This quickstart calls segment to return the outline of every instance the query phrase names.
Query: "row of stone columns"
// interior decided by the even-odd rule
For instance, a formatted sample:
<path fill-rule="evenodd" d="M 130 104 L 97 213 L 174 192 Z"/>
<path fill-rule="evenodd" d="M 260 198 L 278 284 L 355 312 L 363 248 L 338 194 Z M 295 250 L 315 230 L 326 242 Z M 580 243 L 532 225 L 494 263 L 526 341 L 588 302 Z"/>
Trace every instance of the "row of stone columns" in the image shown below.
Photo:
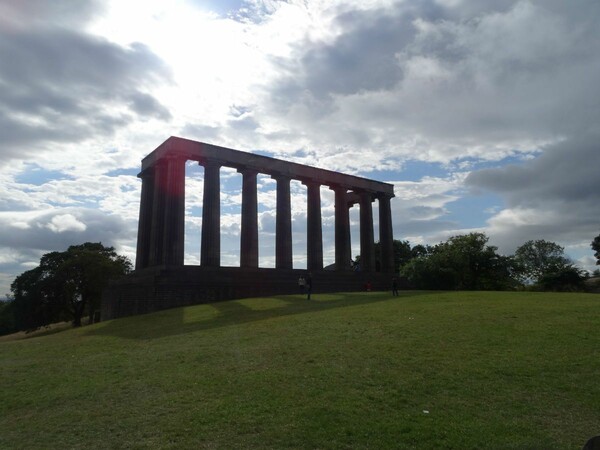
<path fill-rule="evenodd" d="M 166 157 L 158 161 L 150 168 L 140 174 L 142 186 L 136 265 L 136 269 L 158 265 L 183 265 L 184 255 L 184 225 L 185 207 L 184 203 L 185 159 L 180 157 Z M 379 202 L 379 225 L 382 263 L 381 270 L 390 273 L 394 271 L 393 250 L 393 237 L 389 194 L 362 191 L 357 193 L 360 206 L 360 236 L 361 270 L 366 271 L 375 271 L 375 253 L 372 208 L 372 202 L 376 197 Z M 203 217 L 201 240 L 201 266 L 220 267 L 220 182 L 219 171 L 222 164 L 217 161 L 200 162 L 204 167 Z M 250 168 L 239 168 L 238 172 L 242 174 L 241 234 L 240 243 L 240 267 L 258 268 L 257 170 Z M 293 269 L 290 185 L 291 177 L 284 174 L 271 174 L 277 183 L 276 244 L 276 269 Z M 322 227 L 320 188 L 324 183 L 312 179 L 300 181 L 307 186 L 307 270 L 321 270 L 323 266 Z M 329 185 L 335 194 L 335 258 L 336 270 L 349 270 L 351 261 L 350 228 L 349 213 L 351 186 Z"/>

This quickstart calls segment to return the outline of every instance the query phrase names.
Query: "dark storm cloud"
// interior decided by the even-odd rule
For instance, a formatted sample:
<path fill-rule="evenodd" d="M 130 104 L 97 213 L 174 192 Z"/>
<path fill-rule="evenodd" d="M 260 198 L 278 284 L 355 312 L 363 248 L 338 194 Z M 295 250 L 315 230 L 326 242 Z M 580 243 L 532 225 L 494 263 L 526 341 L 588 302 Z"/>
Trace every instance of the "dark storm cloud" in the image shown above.
<path fill-rule="evenodd" d="M 410 14 L 383 14 L 379 11 L 355 11 L 341 14 L 337 21 L 346 31 L 331 43 L 316 43 L 299 59 L 305 70 L 304 86 L 316 97 L 332 94 L 351 94 L 364 90 L 390 89 L 401 79 L 402 73 L 394 55 L 414 38 L 415 31 Z"/>
<path fill-rule="evenodd" d="M 163 120 L 170 118 L 170 112 L 144 89 L 169 81 L 171 75 L 160 59 L 142 44 L 134 44 L 125 48 L 85 33 L 55 25 L 50 22 L 44 26 L 0 27 L 0 97 L 0 129 L 3 139 L 0 155 L 1 159 L 25 156 L 51 142 L 75 142 L 99 135 L 108 135 L 136 119 L 157 118 Z"/>
<path fill-rule="evenodd" d="M 130 108 L 140 116 L 145 117 L 155 117 L 164 120 L 169 120 L 173 117 L 168 110 L 149 94 L 140 92 L 135 92 L 130 95 L 129 94 Z"/>
<path fill-rule="evenodd" d="M 476 190 L 484 190 L 496 192 L 505 199 L 507 209 L 502 211 L 489 221 L 490 232 L 497 244 L 511 251 L 524 242 L 531 239 L 545 239 L 559 242 L 566 245 L 584 244 L 585 249 L 600 229 L 600 217 L 598 213 L 598 205 L 600 201 L 600 177 L 597 172 L 600 165 L 600 133 L 593 132 L 587 135 L 569 139 L 547 147 L 539 157 L 519 165 L 477 171 L 470 174 L 465 181 L 467 185 Z"/>
<path fill-rule="evenodd" d="M 547 147 L 539 157 L 519 165 L 512 165 L 495 169 L 488 169 L 472 172 L 465 181 L 468 186 L 493 191 L 504 195 L 509 207 L 532 206 L 548 201 L 555 201 L 568 203 L 577 202 L 589 202 L 596 205 L 592 210 L 597 210 L 597 203 L 600 199 L 600 177 L 597 172 L 600 165 L 600 133 L 592 133 L 588 135 L 569 139 Z"/>
<path fill-rule="evenodd" d="M 541 2 L 511 1 L 493 2 L 465 1 L 445 6 L 430 1 L 398 2 L 389 8 L 352 11 L 339 10 L 333 26 L 339 32 L 333 40 L 314 41 L 308 38 L 298 43 L 291 59 L 276 62 L 282 73 L 271 86 L 269 107 L 279 114 L 290 114 L 289 128 L 314 134 L 316 141 L 336 143 L 343 136 L 348 144 L 359 146 L 378 141 L 393 147 L 409 136 L 420 135 L 431 141 L 438 155 L 445 154 L 447 159 L 464 156 L 470 150 L 472 155 L 493 158 L 492 149 L 497 145 L 505 157 L 511 146 L 517 151 L 530 151 L 540 142 L 584 132 L 600 113 L 600 63 L 600 34 L 596 23 L 600 20 L 600 3 L 593 1 L 578 1 L 574 4 L 555 1 Z M 346 134 L 353 129 L 363 129 L 363 135 L 353 136 Z"/>
<path fill-rule="evenodd" d="M 87 21 L 95 15 L 101 13 L 104 9 L 104 2 L 97 0 L 79 0 L 75 2 L 71 0 L 54 0 L 50 2 L 46 0 L 2 0 L 0 3 L 0 26 L 11 28 L 19 28 L 25 26 L 45 26 L 49 24 L 64 26 L 78 26 Z"/>
<path fill-rule="evenodd" d="M 413 42 L 417 31 L 414 25 L 415 19 L 420 18 L 434 21 L 443 19 L 446 13 L 435 2 L 426 0 L 400 4 L 390 8 L 383 8 L 372 10 L 353 10 L 346 8 L 340 8 L 334 22 L 334 27 L 338 27 L 343 31 L 331 42 L 313 41 L 307 39 L 297 44 L 291 61 L 278 61 L 290 75 L 280 80 L 274 92 L 274 96 L 299 95 L 307 90 L 316 98 L 336 94 L 348 95 L 362 91 L 373 91 L 390 89 L 402 79 L 402 69 L 398 63 L 397 55 Z"/>
<path fill-rule="evenodd" d="M 315 42 L 308 40 L 301 42 L 296 46 L 294 58 L 290 61 L 279 61 L 280 67 L 290 75 L 280 79 L 273 90 L 273 97 L 279 102 L 286 103 L 286 99 L 301 97 L 308 91 L 315 99 L 325 100 L 329 96 L 335 94 L 347 95 L 363 91 L 388 90 L 402 79 L 402 71 L 395 55 L 413 40 L 416 31 L 412 22 L 416 17 L 414 8 L 404 7 L 393 10 L 385 9 L 340 11 L 334 23 L 344 30 L 333 42 Z M 441 10 L 432 6 L 433 2 L 418 2 L 423 8 L 423 12 L 432 17 L 437 17 Z M 319 102 L 316 106 L 321 109 L 324 105 Z"/>

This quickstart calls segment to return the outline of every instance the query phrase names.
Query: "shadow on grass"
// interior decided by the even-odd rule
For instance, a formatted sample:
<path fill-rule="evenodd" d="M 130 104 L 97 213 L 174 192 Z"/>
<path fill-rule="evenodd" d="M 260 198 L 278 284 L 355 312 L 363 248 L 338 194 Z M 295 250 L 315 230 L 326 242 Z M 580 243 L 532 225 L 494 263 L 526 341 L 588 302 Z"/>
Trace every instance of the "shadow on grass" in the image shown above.
<path fill-rule="evenodd" d="M 69 330 L 73 329 L 72 322 L 61 322 L 42 327 L 36 330 L 28 332 L 24 331 L 17 332 L 12 334 L 0 336 L 0 342 L 10 341 L 25 340 L 35 338 L 43 337 L 63 332 Z"/>
<path fill-rule="evenodd" d="M 283 295 L 264 298 L 233 300 L 166 310 L 149 314 L 117 319 L 94 325 L 87 331 L 87 335 L 113 336 L 131 339 L 147 340 L 217 328 L 243 324 L 281 317 L 329 310 L 334 309 L 414 297 L 428 294 L 428 291 L 403 291 L 397 298 L 386 292 L 372 292 L 324 294 L 313 294 L 313 299 L 307 300 L 305 295 Z"/>

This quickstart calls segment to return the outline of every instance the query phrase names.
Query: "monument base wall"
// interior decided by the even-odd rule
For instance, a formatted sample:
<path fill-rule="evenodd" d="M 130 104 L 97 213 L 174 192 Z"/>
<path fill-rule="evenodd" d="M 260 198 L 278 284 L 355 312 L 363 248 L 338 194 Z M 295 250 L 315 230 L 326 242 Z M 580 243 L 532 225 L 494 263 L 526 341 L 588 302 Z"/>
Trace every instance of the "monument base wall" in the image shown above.
<path fill-rule="evenodd" d="M 254 297 L 301 293 L 298 283 L 299 278 L 306 275 L 307 270 L 291 269 L 287 270 L 266 268 L 259 268 L 180 266 L 175 267 L 157 266 L 134 271 L 126 277 L 110 284 L 103 292 L 101 314 L 103 320 L 148 313 L 170 308 L 228 300 Z M 319 293 L 365 291 L 365 285 L 370 282 L 374 291 L 391 290 L 393 274 L 354 272 L 342 272 L 322 270 L 312 272 L 313 288 L 313 297 L 318 298 Z M 400 287 L 403 287 L 402 279 L 399 280 Z"/>

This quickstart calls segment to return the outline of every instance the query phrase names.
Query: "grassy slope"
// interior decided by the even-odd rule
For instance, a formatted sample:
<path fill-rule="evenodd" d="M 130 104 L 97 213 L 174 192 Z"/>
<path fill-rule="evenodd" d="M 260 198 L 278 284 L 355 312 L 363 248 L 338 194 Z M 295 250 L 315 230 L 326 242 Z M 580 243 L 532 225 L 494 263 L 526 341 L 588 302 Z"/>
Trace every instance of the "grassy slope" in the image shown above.
<path fill-rule="evenodd" d="M 396 298 L 380 293 L 318 295 L 311 303 L 298 296 L 245 300 L 171 310 L 18 341 L 0 342 L 0 448 L 457 448 L 541 449 L 580 448 L 590 436 L 600 434 L 600 334 L 600 297 L 592 294 L 407 292 Z"/>

